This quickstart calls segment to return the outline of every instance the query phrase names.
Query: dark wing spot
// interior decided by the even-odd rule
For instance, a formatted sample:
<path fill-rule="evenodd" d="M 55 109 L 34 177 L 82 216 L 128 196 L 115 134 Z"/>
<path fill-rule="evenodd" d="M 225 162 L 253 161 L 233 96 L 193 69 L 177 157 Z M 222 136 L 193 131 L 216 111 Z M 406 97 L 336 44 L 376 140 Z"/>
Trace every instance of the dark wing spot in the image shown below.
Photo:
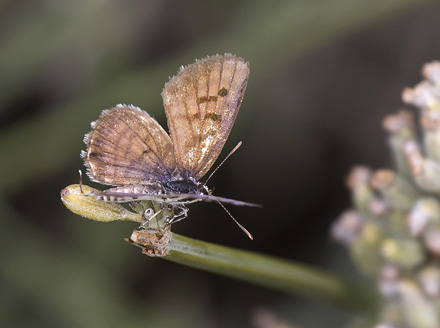
<path fill-rule="evenodd" d="M 214 121 L 221 121 L 222 117 L 220 114 L 218 114 L 210 112 L 206 114 L 206 118 L 210 119 Z"/>
<path fill-rule="evenodd" d="M 218 97 L 216 96 L 208 96 L 210 97 L 205 96 L 204 97 L 200 97 L 197 99 L 197 103 L 198 105 L 205 102 L 212 102 L 217 101 Z"/>
<path fill-rule="evenodd" d="M 223 97 L 225 97 L 226 96 L 228 92 L 226 88 L 224 86 L 223 88 L 219 90 L 218 95 L 218 96 Z"/>

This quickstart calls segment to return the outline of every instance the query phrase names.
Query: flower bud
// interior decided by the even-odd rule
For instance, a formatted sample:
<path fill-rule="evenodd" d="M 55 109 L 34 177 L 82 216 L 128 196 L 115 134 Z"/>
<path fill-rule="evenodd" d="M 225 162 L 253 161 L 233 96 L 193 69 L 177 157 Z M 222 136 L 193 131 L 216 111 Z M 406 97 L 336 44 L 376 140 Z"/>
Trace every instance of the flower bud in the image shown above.
<path fill-rule="evenodd" d="M 407 218 L 407 222 L 410 229 L 411 234 L 414 236 L 418 236 L 424 231 L 426 227 L 429 222 L 440 222 L 440 204 L 436 199 L 432 198 L 423 198 L 418 201 L 412 209 Z"/>
<path fill-rule="evenodd" d="M 421 244 L 417 240 L 411 239 L 399 239 L 387 238 L 383 243 L 381 249 L 381 253 L 385 260 L 407 269 L 413 268 L 422 263 L 425 253 Z"/>
<path fill-rule="evenodd" d="M 414 187 L 414 186 L 403 178 L 396 175 L 393 171 L 389 170 L 382 169 L 375 172 L 371 179 L 371 186 L 380 192 L 385 202 L 389 204 L 392 208 L 400 210 L 409 210 L 412 206 L 413 202 L 419 197 L 419 193 Z"/>
<path fill-rule="evenodd" d="M 440 164 L 430 159 L 423 156 L 420 150 L 420 146 L 414 141 L 408 141 L 404 146 L 404 151 L 407 157 L 407 160 L 411 168 L 413 178 L 416 183 L 422 190 L 430 192 L 440 192 Z"/>
<path fill-rule="evenodd" d="M 431 265 L 423 268 L 418 274 L 418 280 L 424 294 L 428 297 L 432 299 L 440 297 L 440 267 L 437 265 Z"/>
<path fill-rule="evenodd" d="M 439 319 L 435 305 L 424 297 L 421 291 L 416 284 L 411 280 L 406 280 L 401 282 L 400 287 L 400 291 L 402 312 L 408 327 L 427 328 L 434 328 L 439 327 L 440 324 Z"/>
<path fill-rule="evenodd" d="M 89 219 L 103 222 L 116 221 L 118 220 L 140 222 L 142 221 L 142 214 L 130 212 L 118 203 L 99 200 L 92 196 L 86 195 L 97 191 L 97 190 L 86 185 L 81 186 L 76 184 L 77 185 L 71 185 L 65 188 L 61 192 L 61 200 L 66 207 L 74 213 Z"/>

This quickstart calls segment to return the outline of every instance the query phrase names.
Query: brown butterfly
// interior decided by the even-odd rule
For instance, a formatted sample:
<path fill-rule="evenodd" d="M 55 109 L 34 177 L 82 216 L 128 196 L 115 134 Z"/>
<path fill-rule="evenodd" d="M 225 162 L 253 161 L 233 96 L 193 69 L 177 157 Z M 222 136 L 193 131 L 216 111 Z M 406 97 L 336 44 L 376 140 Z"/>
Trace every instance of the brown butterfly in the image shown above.
<path fill-rule="evenodd" d="M 216 202 L 220 204 L 225 203 L 242 206 L 258 206 L 258 205 L 212 195 L 205 182 L 198 182 L 212 166 L 223 148 L 237 116 L 249 78 L 249 62 L 230 54 L 207 57 L 186 67 L 182 67 L 178 74 L 165 84 L 162 94 L 170 135 L 146 112 L 134 106 L 120 105 L 102 112 L 99 119 L 91 123 L 92 131 L 83 138 L 88 148 L 81 155 L 88 169 L 88 174 L 91 180 L 103 184 L 116 186 L 105 191 L 92 193 L 96 198 L 107 201 L 122 202 L 148 200 L 168 205 L 180 211 L 168 221 L 172 223 L 187 217 L 187 209 L 186 205 L 197 201 Z M 251 234 L 231 216 L 234 220 L 252 240 Z M 240 143 L 227 157 L 228 157 L 242 144 Z"/>

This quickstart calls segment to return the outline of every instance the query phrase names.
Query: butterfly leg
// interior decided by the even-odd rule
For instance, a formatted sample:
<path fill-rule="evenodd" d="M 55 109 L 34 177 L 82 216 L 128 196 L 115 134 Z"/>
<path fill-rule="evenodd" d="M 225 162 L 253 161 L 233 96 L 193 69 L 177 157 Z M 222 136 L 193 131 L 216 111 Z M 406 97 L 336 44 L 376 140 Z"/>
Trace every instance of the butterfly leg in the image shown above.
<path fill-rule="evenodd" d="M 170 218 L 167 219 L 167 223 L 166 226 L 170 226 L 172 224 L 187 218 L 189 209 L 184 205 L 174 205 L 172 208 L 172 212 L 174 213 L 174 211 L 176 208 L 180 211 L 176 214 L 173 214 Z"/>
<path fill-rule="evenodd" d="M 155 213 L 153 208 L 147 208 L 142 215 L 142 221 L 141 226 L 144 228 L 149 224 L 151 220 L 161 213 L 163 210 L 163 208 L 156 212 Z"/>

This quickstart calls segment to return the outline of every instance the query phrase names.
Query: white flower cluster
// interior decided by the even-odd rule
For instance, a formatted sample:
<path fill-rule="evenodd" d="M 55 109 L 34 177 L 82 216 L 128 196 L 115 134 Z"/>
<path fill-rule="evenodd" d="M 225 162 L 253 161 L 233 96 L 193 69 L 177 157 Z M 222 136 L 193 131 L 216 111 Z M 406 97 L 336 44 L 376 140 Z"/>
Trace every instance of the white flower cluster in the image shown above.
<path fill-rule="evenodd" d="M 361 271 L 377 278 L 378 288 L 383 300 L 375 327 L 404 328 L 440 328 L 440 62 L 433 62 L 425 65 L 423 69 L 425 80 L 414 87 L 404 89 L 402 97 L 405 102 L 419 109 L 419 127 L 415 127 L 413 117 L 406 109 L 385 118 L 383 124 L 390 136 L 389 143 L 395 162 L 395 168 L 373 171 L 365 167 L 354 167 L 347 180 L 347 184 L 352 193 L 353 208 L 346 211 L 337 219 L 332 228 L 332 237 L 348 248 L 353 261 Z M 422 138 L 417 137 L 418 132 L 422 132 Z"/>

